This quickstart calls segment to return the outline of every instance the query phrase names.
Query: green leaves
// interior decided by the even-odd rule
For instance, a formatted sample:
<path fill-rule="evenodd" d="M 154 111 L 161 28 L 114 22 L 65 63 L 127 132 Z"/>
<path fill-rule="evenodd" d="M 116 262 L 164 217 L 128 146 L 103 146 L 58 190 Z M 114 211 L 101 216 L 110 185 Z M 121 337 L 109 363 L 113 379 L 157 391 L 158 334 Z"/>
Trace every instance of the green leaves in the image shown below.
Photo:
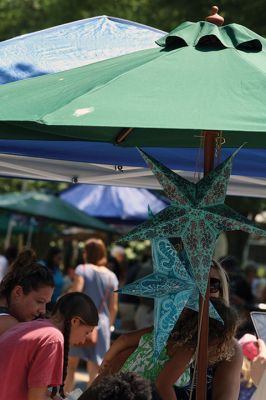
<path fill-rule="evenodd" d="M 150 25 L 163 30 L 169 31 L 185 20 L 194 21 L 204 20 L 209 13 L 213 2 L 208 2 L 201 0 L 190 0 L 192 1 L 181 0 L 177 1 L 173 0 L 107 0 L 103 2 L 93 2 L 90 0 L 78 0 L 74 1 L 62 0 L 0 0 L 0 40 L 4 40 L 25 33 L 34 31 L 80 19 L 92 17 L 98 15 L 108 15 L 123 18 Z M 225 25 L 233 22 L 245 25 L 256 32 L 261 35 L 266 35 L 265 16 L 265 8 L 264 3 L 260 0 L 254 0 L 251 2 L 248 0 L 220 0 L 219 4 L 220 10 L 220 14 L 225 17 Z"/>

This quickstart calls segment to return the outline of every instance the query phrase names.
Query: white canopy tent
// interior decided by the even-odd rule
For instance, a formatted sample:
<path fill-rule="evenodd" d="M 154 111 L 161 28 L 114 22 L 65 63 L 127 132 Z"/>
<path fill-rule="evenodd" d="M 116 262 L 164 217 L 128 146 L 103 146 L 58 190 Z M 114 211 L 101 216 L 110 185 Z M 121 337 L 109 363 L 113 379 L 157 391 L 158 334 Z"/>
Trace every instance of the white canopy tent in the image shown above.
<path fill-rule="evenodd" d="M 68 182 L 71 183 L 86 183 L 118 186 L 139 187 L 153 189 L 161 189 L 157 180 L 148 168 L 124 166 L 121 170 L 113 165 L 90 163 L 42 158 L 21 156 L 6 154 L 0 154 L 0 161 L 1 175 L 6 177 Z M 227 194 L 232 195 L 256 197 L 265 197 L 266 193 L 266 179 L 237 175 L 231 175 Z M 180 170 L 175 170 L 180 175 L 192 181 L 195 181 L 194 173 Z"/>

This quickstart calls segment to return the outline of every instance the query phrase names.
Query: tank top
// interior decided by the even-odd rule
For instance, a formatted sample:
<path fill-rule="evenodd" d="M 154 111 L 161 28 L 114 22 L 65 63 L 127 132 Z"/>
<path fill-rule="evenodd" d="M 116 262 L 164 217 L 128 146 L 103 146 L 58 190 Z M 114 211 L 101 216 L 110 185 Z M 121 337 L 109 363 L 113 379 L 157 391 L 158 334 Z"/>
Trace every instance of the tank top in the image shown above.
<path fill-rule="evenodd" d="M 120 371 L 127 372 L 125 371 L 135 372 L 138 374 L 154 383 L 159 375 L 164 366 L 169 359 L 166 348 L 163 349 L 158 359 L 154 362 L 153 355 L 153 333 L 151 332 L 143 335 L 140 340 L 137 349 L 131 354 L 122 367 Z M 190 374 L 187 368 L 182 375 L 181 375 L 176 383 L 180 387 L 184 386 L 189 383 L 190 379 Z"/>

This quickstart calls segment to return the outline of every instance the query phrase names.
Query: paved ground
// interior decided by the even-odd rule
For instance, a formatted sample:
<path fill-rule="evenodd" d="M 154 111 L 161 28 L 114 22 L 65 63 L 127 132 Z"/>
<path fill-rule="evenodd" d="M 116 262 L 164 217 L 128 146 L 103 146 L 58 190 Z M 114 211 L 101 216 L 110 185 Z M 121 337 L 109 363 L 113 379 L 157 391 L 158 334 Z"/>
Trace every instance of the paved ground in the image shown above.
<path fill-rule="evenodd" d="M 79 388 L 83 391 L 86 390 L 87 386 L 88 379 L 88 375 L 85 370 L 86 369 L 79 368 L 77 372 L 75 374 L 75 388 Z"/>

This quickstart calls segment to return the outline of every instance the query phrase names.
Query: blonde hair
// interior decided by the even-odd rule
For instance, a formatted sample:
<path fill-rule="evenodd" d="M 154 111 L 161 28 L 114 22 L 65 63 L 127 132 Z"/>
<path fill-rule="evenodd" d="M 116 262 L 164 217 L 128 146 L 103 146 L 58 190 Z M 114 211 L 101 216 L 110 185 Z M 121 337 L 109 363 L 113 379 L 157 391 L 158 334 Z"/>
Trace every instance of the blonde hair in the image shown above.
<path fill-rule="evenodd" d="M 223 300 L 228 307 L 230 305 L 229 294 L 229 281 L 228 276 L 226 272 L 222 266 L 221 267 L 220 263 L 213 259 L 212 262 L 211 268 L 215 269 L 218 272 L 220 281 L 221 281 L 222 297 Z"/>
<path fill-rule="evenodd" d="M 249 388 L 254 385 L 254 383 L 251 377 L 251 362 L 247 357 L 243 356 L 243 362 L 241 372 L 241 380 L 244 384 L 245 387 Z"/>
<path fill-rule="evenodd" d="M 231 360 L 231 359 L 235 352 L 232 340 L 234 338 L 238 323 L 237 315 L 234 309 L 227 305 L 225 303 L 222 298 L 212 298 L 210 301 L 224 322 L 209 317 L 209 348 L 208 361 L 210 366 L 222 360 Z M 168 340 L 173 342 L 175 347 L 176 346 L 180 347 L 184 345 L 195 351 L 198 341 L 198 313 L 191 309 L 185 308 L 182 312 L 171 333 Z"/>

